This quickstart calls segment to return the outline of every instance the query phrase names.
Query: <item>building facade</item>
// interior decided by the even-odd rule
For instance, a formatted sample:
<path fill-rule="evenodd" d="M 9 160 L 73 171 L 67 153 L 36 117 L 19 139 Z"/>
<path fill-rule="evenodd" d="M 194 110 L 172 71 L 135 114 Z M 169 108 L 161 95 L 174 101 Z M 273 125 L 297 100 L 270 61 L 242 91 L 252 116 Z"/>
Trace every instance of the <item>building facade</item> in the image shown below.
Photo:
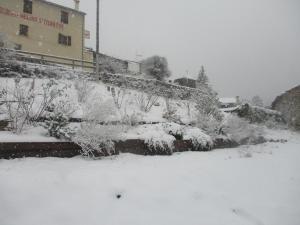
<path fill-rule="evenodd" d="M 188 78 L 182 77 L 184 78 L 179 78 L 174 80 L 174 82 L 175 84 L 183 86 L 192 88 L 196 88 L 196 81 L 197 80 Z"/>
<path fill-rule="evenodd" d="M 78 10 L 79 1 L 75 0 L 76 6 L 74 9 L 55 4 L 44 0 L 0 0 L 0 32 L 6 35 L 8 40 L 14 44 L 15 48 L 20 50 L 38 53 L 89 61 L 87 58 L 92 56 L 86 52 L 84 47 L 85 33 L 85 13 Z"/>

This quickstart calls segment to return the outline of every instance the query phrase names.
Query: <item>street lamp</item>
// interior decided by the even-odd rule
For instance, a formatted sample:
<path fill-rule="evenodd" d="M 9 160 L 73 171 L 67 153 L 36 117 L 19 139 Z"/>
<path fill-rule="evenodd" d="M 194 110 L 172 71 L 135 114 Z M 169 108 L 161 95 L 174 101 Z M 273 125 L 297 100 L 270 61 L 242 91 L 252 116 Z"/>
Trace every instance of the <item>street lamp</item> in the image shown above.
<path fill-rule="evenodd" d="M 99 77 L 99 0 L 96 0 L 97 5 L 96 8 L 96 76 Z"/>

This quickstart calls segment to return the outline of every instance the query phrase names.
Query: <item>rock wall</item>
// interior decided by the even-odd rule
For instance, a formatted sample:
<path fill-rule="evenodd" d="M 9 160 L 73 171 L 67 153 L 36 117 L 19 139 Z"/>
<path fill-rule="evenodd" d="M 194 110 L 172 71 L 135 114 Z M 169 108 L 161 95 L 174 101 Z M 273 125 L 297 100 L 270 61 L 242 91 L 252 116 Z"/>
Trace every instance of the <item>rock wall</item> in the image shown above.
<path fill-rule="evenodd" d="M 272 109 L 274 109 L 281 112 L 283 116 L 287 122 L 290 126 L 296 128 L 294 129 L 300 130 L 300 84 L 299 86 L 287 91 L 283 94 L 277 97 L 272 104 Z"/>

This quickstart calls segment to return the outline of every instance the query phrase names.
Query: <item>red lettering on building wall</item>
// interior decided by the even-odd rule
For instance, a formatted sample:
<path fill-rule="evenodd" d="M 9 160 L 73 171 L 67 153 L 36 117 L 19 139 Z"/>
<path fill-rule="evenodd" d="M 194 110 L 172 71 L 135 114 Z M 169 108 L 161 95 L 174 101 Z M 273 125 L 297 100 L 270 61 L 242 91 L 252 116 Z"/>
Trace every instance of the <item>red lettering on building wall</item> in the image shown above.
<path fill-rule="evenodd" d="M 0 6 L 0 14 L 13 17 L 18 18 L 29 21 L 34 22 L 45 25 L 45 26 L 49 26 L 58 29 L 62 29 L 64 28 L 64 24 L 56 21 L 52 21 L 47 19 L 35 16 L 29 15 L 31 14 L 21 13 L 15 12 L 6 8 L 4 8 Z"/>

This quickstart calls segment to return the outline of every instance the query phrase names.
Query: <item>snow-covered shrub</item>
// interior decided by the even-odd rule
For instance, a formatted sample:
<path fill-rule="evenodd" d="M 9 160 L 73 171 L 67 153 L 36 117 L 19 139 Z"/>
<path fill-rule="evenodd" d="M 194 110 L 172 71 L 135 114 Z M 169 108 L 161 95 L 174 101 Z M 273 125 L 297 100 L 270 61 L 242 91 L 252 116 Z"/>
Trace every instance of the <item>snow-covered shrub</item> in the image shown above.
<path fill-rule="evenodd" d="M 188 140 L 192 141 L 193 147 L 195 151 L 208 150 L 209 150 L 212 148 L 213 144 L 212 138 L 208 135 L 206 134 L 200 129 L 196 127 L 187 127 L 184 129 L 183 136 L 183 140 Z"/>
<path fill-rule="evenodd" d="M 204 131 L 208 134 L 212 136 L 220 135 L 219 134 L 220 130 L 222 121 L 217 119 L 211 115 L 201 114 L 203 113 L 198 113 L 197 118 L 196 126 Z"/>
<path fill-rule="evenodd" d="M 188 117 L 191 118 L 191 101 L 187 100 L 186 100 L 184 101 L 183 102 L 183 103 L 185 106 L 187 110 Z"/>
<path fill-rule="evenodd" d="M 73 104 L 66 100 L 59 100 L 59 101 L 52 104 L 46 108 L 45 120 L 43 125 L 48 131 L 49 136 L 54 137 L 60 139 L 71 139 L 71 137 L 74 133 L 74 131 L 68 126 L 70 117 L 74 110 Z"/>
<path fill-rule="evenodd" d="M 122 123 L 130 126 L 134 126 L 138 125 L 141 120 L 142 122 L 143 115 L 139 112 L 135 112 L 135 111 L 129 114 L 126 111 L 122 114 L 121 119 Z"/>
<path fill-rule="evenodd" d="M 93 122 L 93 121 L 100 122 L 105 122 L 105 121 L 109 122 L 113 118 L 116 116 L 116 108 L 113 102 L 109 100 L 103 101 L 105 100 L 99 99 L 92 99 L 89 101 L 85 103 L 83 107 L 84 112 L 83 113 L 83 119 Z"/>
<path fill-rule="evenodd" d="M 170 99 L 166 98 L 165 100 L 166 104 L 166 108 L 164 113 L 162 117 L 166 119 L 170 122 L 181 123 L 181 121 L 180 117 L 177 113 L 177 109 L 174 105 Z"/>
<path fill-rule="evenodd" d="M 260 142 L 263 138 L 264 134 L 264 130 L 262 126 L 251 124 L 246 120 L 238 117 L 239 116 L 233 115 L 228 115 L 225 120 L 222 126 L 222 130 L 231 140 L 235 141 L 240 144 L 255 143 Z"/>
<path fill-rule="evenodd" d="M 136 95 L 136 101 L 141 111 L 146 112 L 146 113 L 150 111 L 152 107 L 156 104 L 159 98 L 157 95 L 152 94 L 148 94 L 141 92 Z"/>
<path fill-rule="evenodd" d="M 83 103 L 86 102 L 90 94 L 94 87 L 93 87 L 87 79 L 76 79 L 74 83 L 74 86 L 77 91 L 78 101 L 79 103 Z"/>
<path fill-rule="evenodd" d="M 282 127 L 286 124 L 283 117 L 281 113 L 275 110 L 271 110 L 263 107 L 253 106 L 248 104 L 244 104 L 237 109 L 236 112 L 238 116 L 247 120 L 251 123 L 265 124 L 267 126 L 271 128 Z"/>
<path fill-rule="evenodd" d="M 62 96 L 65 90 L 65 87 L 59 87 L 57 82 L 51 79 L 47 80 L 43 83 L 41 88 L 38 88 L 35 79 L 23 79 L 16 77 L 12 85 L 8 83 L 2 90 L 3 107 L 3 111 L 8 117 L 11 122 L 11 128 L 13 132 L 17 133 L 21 133 L 25 125 L 30 124 L 35 125 L 38 120 L 45 115 L 46 110 L 58 97 Z"/>
<path fill-rule="evenodd" d="M 152 130 L 148 130 L 146 134 L 145 142 L 148 151 L 147 154 L 172 154 L 174 146 L 175 137 L 165 132 L 164 128 L 159 124 L 155 126 L 154 125 Z"/>
<path fill-rule="evenodd" d="M 100 125 L 95 121 L 93 122 L 86 122 L 81 124 L 81 127 L 77 133 L 73 136 L 72 140 L 80 146 L 82 147 L 81 152 L 83 156 L 90 157 L 95 157 L 114 154 L 115 150 L 114 140 L 120 139 L 120 135 L 123 129 L 123 126 L 113 125 Z"/>
<path fill-rule="evenodd" d="M 111 101 L 104 101 L 100 99 L 97 102 L 93 101 L 88 102 L 84 108 L 85 110 L 83 119 L 87 122 L 81 123 L 81 127 L 72 138 L 74 142 L 81 146 L 82 150 L 82 155 L 89 157 L 94 157 L 113 154 L 115 149 L 114 148 L 114 140 L 117 140 L 121 138 L 121 134 L 126 127 L 119 125 L 112 125 L 110 122 L 112 118 L 116 115 L 116 109 L 114 105 Z M 106 124 L 100 126 L 99 122 L 102 122 L 106 120 Z"/>
<path fill-rule="evenodd" d="M 171 126 L 168 127 L 164 125 L 166 124 L 161 123 L 159 124 L 148 124 L 142 125 L 135 127 L 131 127 L 131 129 L 126 132 L 125 137 L 125 138 L 130 139 L 137 139 L 142 140 L 145 142 L 147 151 L 146 154 L 170 154 L 173 152 L 175 137 L 169 133 L 169 130 L 173 130 L 175 126 L 171 127 Z"/>
<path fill-rule="evenodd" d="M 201 96 L 200 98 L 196 96 L 192 97 L 195 99 L 196 104 L 196 108 L 198 112 L 197 119 L 197 127 L 198 127 L 203 130 L 210 135 L 213 135 L 218 134 L 219 127 L 223 118 L 222 112 L 219 109 L 218 104 L 217 93 L 207 84 L 203 84 L 199 83 L 199 88 L 205 93 L 202 98 Z"/>
<path fill-rule="evenodd" d="M 180 125 L 176 123 L 172 122 L 168 123 L 163 123 L 162 126 L 165 132 L 168 134 L 172 135 L 177 140 L 182 140 L 183 138 L 183 126 Z"/>
<path fill-rule="evenodd" d="M 118 109 L 120 110 L 123 104 L 125 97 L 127 93 L 126 89 L 124 88 L 123 88 L 116 90 L 115 88 L 111 90 L 112 98 L 113 96 L 114 103 L 117 108 Z"/>
<path fill-rule="evenodd" d="M 57 112 L 57 113 L 47 116 L 44 122 L 44 126 L 48 131 L 49 136 L 54 137 L 58 139 L 64 139 L 62 138 L 70 139 L 72 134 L 72 132 L 67 126 L 69 123 L 69 117 L 68 117 L 64 114 L 61 112 Z"/>
<path fill-rule="evenodd" d="M 145 140 L 145 141 L 147 148 L 148 151 L 147 154 L 172 154 L 174 146 L 173 145 L 174 139 L 172 138 L 169 139 L 171 140 L 164 140 L 160 138 L 159 138 L 152 137 Z"/>

